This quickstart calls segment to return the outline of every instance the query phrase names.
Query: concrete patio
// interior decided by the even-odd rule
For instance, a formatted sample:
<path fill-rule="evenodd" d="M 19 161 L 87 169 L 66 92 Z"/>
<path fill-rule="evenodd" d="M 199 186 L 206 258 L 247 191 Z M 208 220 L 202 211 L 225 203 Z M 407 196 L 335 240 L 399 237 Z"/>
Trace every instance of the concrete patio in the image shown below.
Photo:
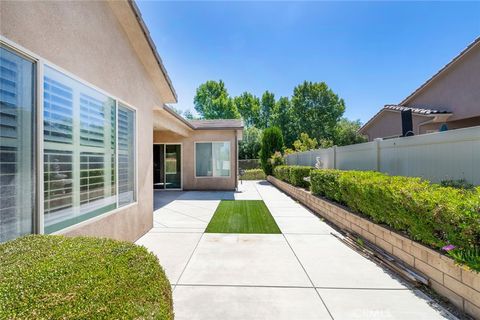
<path fill-rule="evenodd" d="M 441 319 L 453 317 L 418 290 L 413 289 L 374 263 L 347 247 L 331 234 L 334 230 L 302 206 L 265 181 L 248 181 L 241 184 L 238 192 L 155 192 L 154 228 L 137 241 L 157 255 L 169 278 L 173 288 L 175 315 L 176 319 Z M 284 234 L 207 234 L 203 232 L 221 199 L 263 199 Z"/>

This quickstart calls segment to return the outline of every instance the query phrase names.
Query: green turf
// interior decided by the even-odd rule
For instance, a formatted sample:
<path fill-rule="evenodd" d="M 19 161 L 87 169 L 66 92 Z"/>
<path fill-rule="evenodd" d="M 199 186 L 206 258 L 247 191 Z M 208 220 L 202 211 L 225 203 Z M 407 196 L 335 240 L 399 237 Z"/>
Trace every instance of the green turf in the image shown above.
<path fill-rule="evenodd" d="M 205 232 L 210 233 L 247 233 L 270 234 L 277 234 L 281 233 L 275 221 L 266 206 L 262 200 L 222 200 L 217 208 L 213 217 L 209 223 Z"/>

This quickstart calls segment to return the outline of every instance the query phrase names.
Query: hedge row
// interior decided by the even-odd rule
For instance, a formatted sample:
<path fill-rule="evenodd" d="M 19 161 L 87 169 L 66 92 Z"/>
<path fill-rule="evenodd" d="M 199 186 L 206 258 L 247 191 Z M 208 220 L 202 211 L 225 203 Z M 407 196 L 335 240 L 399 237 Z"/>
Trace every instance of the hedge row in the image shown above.
<path fill-rule="evenodd" d="M 274 176 L 279 179 L 286 182 L 299 187 L 308 187 L 309 183 L 303 179 L 310 176 L 310 172 L 314 168 L 307 166 L 293 166 L 281 165 L 283 166 L 278 166 L 274 168 L 273 173 Z"/>
<path fill-rule="evenodd" d="M 371 218 L 375 222 L 385 224 L 396 230 L 407 233 L 411 238 L 434 248 L 440 248 L 449 243 L 461 248 L 471 248 L 480 243 L 480 186 L 472 190 L 465 190 L 448 187 L 443 187 L 418 178 L 397 176 L 390 176 L 379 172 L 357 171 L 322 170 L 313 170 L 310 175 L 311 179 L 311 190 L 313 194 L 322 196 L 345 205 L 355 212 L 363 214 Z"/>
<path fill-rule="evenodd" d="M 265 180 L 266 177 L 264 171 L 261 169 L 247 169 L 243 175 L 241 176 L 241 180 Z"/>

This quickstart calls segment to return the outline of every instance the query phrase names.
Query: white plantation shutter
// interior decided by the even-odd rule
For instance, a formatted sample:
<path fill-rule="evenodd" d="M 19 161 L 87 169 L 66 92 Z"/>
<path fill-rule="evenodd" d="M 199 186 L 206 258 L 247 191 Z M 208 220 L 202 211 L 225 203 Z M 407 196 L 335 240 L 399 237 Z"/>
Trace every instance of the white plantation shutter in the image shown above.
<path fill-rule="evenodd" d="M 118 177 L 119 207 L 133 202 L 136 200 L 136 196 L 135 155 L 135 112 L 122 104 L 119 104 L 118 111 Z"/>

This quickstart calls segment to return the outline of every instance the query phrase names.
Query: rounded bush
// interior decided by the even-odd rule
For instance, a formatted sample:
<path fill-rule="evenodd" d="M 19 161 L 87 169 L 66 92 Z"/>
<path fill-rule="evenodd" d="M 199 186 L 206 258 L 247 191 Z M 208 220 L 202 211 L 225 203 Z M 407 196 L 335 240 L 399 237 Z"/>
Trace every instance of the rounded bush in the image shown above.
<path fill-rule="evenodd" d="M 73 238 L 61 236 L 31 235 L 0 244 L 0 319 L 149 319 L 173 319 L 172 297 L 170 284 L 156 257 L 145 248 L 131 243 L 102 238 L 77 237 Z"/>

